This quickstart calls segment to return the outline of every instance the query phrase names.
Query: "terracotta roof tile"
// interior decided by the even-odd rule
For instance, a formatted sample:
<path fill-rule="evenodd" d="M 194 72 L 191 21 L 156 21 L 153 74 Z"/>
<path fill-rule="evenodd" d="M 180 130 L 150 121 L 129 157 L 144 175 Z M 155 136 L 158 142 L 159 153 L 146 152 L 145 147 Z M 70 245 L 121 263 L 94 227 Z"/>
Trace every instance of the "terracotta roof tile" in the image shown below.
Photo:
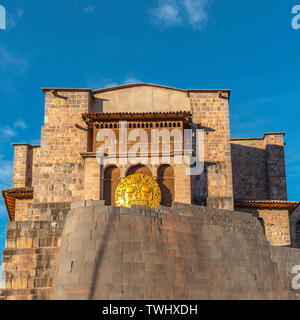
<path fill-rule="evenodd" d="M 33 188 L 31 187 L 24 187 L 20 188 L 12 188 L 4 190 L 2 190 L 2 194 L 5 193 L 13 194 L 26 193 L 31 193 L 33 192 Z"/>
<path fill-rule="evenodd" d="M 300 202 L 296 202 L 283 200 L 238 200 L 234 203 L 236 208 L 265 208 L 284 209 L 288 209 L 291 214 L 298 206 L 299 206 Z"/>

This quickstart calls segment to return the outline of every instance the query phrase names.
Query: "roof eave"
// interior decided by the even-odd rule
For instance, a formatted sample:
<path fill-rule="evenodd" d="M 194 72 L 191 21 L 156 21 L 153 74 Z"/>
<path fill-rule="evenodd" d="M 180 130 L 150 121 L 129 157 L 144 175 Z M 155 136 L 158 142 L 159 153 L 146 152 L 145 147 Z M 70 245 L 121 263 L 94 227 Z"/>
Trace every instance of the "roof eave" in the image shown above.
<path fill-rule="evenodd" d="M 273 200 L 235 200 L 234 203 L 235 208 L 239 208 L 260 209 L 287 209 L 289 212 L 289 214 L 293 213 L 298 207 L 300 204 L 300 202 L 287 201 Z"/>
<path fill-rule="evenodd" d="M 44 93 L 45 95 L 47 91 L 48 92 L 57 91 L 64 92 L 88 92 L 92 93 L 93 92 L 92 89 L 88 88 L 41 88 L 41 89 Z"/>
<path fill-rule="evenodd" d="M 239 141 L 256 140 L 264 140 L 267 135 L 282 135 L 284 138 L 286 134 L 285 132 L 267 132 L 269 133 L 264 133 L 263 137 L 258 137 L 252 138 L 254 137 L 246 138 L 232 138 L 229 140 L 234 141 Z"/>

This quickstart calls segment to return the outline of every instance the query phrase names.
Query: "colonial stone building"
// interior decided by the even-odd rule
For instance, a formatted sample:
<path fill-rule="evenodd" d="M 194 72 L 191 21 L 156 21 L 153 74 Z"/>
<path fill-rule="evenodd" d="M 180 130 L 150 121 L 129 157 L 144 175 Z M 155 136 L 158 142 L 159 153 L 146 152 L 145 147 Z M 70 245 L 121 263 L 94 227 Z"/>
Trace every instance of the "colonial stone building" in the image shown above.
<path fill-rule="evenodd" d="M 98 90 L 45 88 L 45 118 L 41 133 L 41 145 L 15 144 L 13 188 L 2 192 L 9 217 L 6 246 L 3 256 L 4 275 L 6 288 L 1 294 L 5 299 L 94 298 L 139 298 L 233 298 L 237 297 L 258 298 L 294 298 L 295 294 L 288 291 L 289 267 L 300 262 L 298 250 L 287 247 L 300 247 L 300 218 L 295 210 L 299 203 L 288 201 L 285 170 L 284 145 L 284 133 L 265 133 L 262 138 L 230 139 L 229 110 L 230 90 L 185 90 L 140 83 Z M 143 174 L 155 180 L 161 191 L 160 208 L 154 209 L 134 206 L 130 209 L 116 207 L 115 192 L 119 183 L 132 174 Z M 209 274 L 201 271 L 203 252 L 208 241 L 214 241 L 204 259 L 214 266 L 228 263 L 225 271 L 219 266 L 219 272 L 230 272 L 234 274 L 231 285 L 236 285 L 236 297 L 230 288 L 220 293 Z M 155 129 L 180 132 L 183 138 L 189 128 L 194 132 L 189 147 L 184 150 L 183 140 L 178 141 L 175 135 L 170 141 L 169 161 L 164 160 L 164 140 L 158 140 L 158 153 L 151 153 L 151 132 Z M 119 143 L 113 154 L 118 160 L 114 165 L 98 162 L 97 151 L 100 145 L 98 134 L 103 129 L 111 129 Z M 196 156 L 197 152 L 196 130 L 201 130 L 204 141 L 203 168 L 199 174 L 186 174 L 194 167 L 186 162 L 176 161 L 178 155 Z M 123 160 L 128 157 L 128 151 L 137 141 L 129 138 L 131 132 L 138 129 L 144 131 L 149 143 L 138 150 L 139 158 L 145 160 L 150 152 L 153 161 L 132 163 Z M 140 273 L 140 278 L 156 284 L 152 291 L 145 286 L 137 286 L 135 276 Z M 248 280 L 249 272 L 260 275 L 262 289 L 258 294 L 256 280 Z M 236 267 L 229 268 L 229 252 L 236 247 Z M 197 245 L 203 242 L 203 250 L 195 257 L 190 246 Z M 171 269 L 169 283 L 163 282 L 164 268 Z M 241 289 L 239 281 L 244 276 L 249 287 Z M 126 121 L 126 136 L 121 137 L 120 126 Z M 193 264 L 193 275 L 187 276 L 185 268 Z M 254 258 L 250 255 L 261 249 L 262 258 Z M 268 267 L 255 271 L 263 260 Z M 262 284 L 268 271 L 272 274 L 266 284 Z M 124 154 L 120 148 L 124 142 L 129 141 Z M 240 242 L 243 233 L 245 247 L 237 247 Z M 198 283 L 198 288 L 188 289 L 191 283 Z M 167 250 L 160 248 L 161 243 L 169 244 Z M 183 232 L 179 240 L 173 237 Z M 288 292 L 281 296 L 281 288 Z M 102 277 L 111 279 L 106 283 Z"/>

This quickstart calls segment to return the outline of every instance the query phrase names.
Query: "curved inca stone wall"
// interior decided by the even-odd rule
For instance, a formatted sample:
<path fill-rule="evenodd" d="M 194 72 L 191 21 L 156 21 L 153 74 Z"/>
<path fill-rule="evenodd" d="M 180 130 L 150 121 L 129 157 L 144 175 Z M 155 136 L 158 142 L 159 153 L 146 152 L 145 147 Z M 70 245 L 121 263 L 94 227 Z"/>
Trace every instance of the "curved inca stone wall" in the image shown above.
<path fill-rule="evenodd" d="M 187 205 L 176 205 L 172 208 L 162 207 L 155 209 L 136 206 L 130 209 L 104 206 L 102 202 L 96 201 L 85 206 L 85 202 L 73 204 L 72 210 L 67 215 L 54 277 L 53 292 L 52 299 L 292 299 L 297 298 L 297 293 L 291 290 L 287 274 L 289 270 L 280 258 L 290 248 L 271 248 L 263 232 L 263 228 L 256 218 L 249 214 Z M 293 263 L 300 262 L 300 252 L 292 251 Z"/>

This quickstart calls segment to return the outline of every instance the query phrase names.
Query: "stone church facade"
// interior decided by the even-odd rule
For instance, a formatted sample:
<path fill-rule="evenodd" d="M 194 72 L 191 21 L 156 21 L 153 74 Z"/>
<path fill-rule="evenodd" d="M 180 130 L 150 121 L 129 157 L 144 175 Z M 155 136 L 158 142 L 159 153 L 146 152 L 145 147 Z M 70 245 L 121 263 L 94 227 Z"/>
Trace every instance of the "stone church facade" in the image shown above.
<path fill-rule="evenodd" d="M 13 187 L 2 192 L 10 220 L 7 229 L 6 249 L 3 253 L 5 288 L 1 296 L 6 299 L 95 298 L 179 298 L 181 292 L 184 298 L 225 298 L 212 289 L 210 296 L 169 283 L 150 294 L 139 287 L 136 295 L 129 279 L 139 266 L 127 267 L 133 261 L 145 268 L 144 251 L 136 243 L 128 249 L 126 242 L 127 237 L 133 237 L 133 229 L 139 234 L 151 229 L 151 237 L 156 237 L 153 220 L 172 224 L 169 232 L 182 232 L 183 227 L 191 237 L 190 222 L 200 226 L 203 218 L 210 225 L 209 229 L 224 232 L 231 230 L 232 234 L 246 233 L 238 228 L 250 228 L 249 234 L 262 239 L 262 243 L 255 245 L 269 248 L 268 259 L 270 265 L 287 288 L 288 271 L 282 267 L 285 258 L 291 266 L 299 261 L 300 255 L 297 249 L 300 245 L 300 218 L 297 208 L 300 203 L 288 201 L 285 168 L 284 145 L 284 133 L 265 133 L 262 138 L 230 139 L 229 108 L 230 90 L 184 90 L 148 84 L 131 84 L 102 90 L 47 88 L 43 89 L 45 96 L 45 116 L 41 134 L 41 145 L 14 144 L 14 166 Z M 161 150 L 156 154 L 154 163 L 120 163 L 104 165 L 97 161 L 97 133 L 103 129 L 110 129 L 115 132 L 118 140 L 119 123 L 126 120 L 128 133 L 134 129 L 143 129 L 149 138 L 153 129 L 179 130 L 184 136 L 185 129 L 202 130 L 204 140 L 204 169 L 199 175 L 187 175 L 190 165 L 175 162 L 176 151 L 182 154 L 183 149 L 175 150 L 172 142 L 169 163 L 163 162 Z M 157 209 L 135 207 L 131 209 L 115 207 L 114 193 L 117 186 L 125 177 L 137 173 L 148 175 L 158 182 L 162 195 L 161 206 Z M 100 240 L 94 232 L 101 223 L 112 226 L 121 244 L 120 256 L 130 255 L 130 261 L 120 261 L 109 250 L 107 271 L 121 265 L 109 284 L 104 285 L 107 294 L 95 294 L 98 276 L 88 280 L 84 278 L 85 268 L 95 269 L 97 244 L 109 248 L 111 243 L 107 237 Z M 274 282 L 270 281 L 267 294 L 259 296 L 253 288 L 253 297 L 278 297 L 277 289 L 273 289 Z M 119 281 L 123 282 L 128 294 L 114 292 L 113 284 Z M 155 257 L 156 268 L 166 257 L 163 253 Z M 87 282 L 92 288 L 80 296 L 77 291 L 87 287 Z M 170 287 L 177 287 L 173 294 L 161 294 Z M 195 239 L 191 238 L 189 244 L 185 238 L 181 240 L 188 249 Z M 147 242 L 150 248 L 155 241 L 147 234 Z M 78 258 L 88 247 L 90 256 Z M 187 248 L 183 255 L 188 262 L 190 258 Z M 190 153 L 195 154 L 195 144 L 192 142 Z M 120 160 L 122 156 L 117 148 L 115 156 Z M 216 214 L 218 227 L 211 221 Z M 108 223 L 110 211 L 114 221 Z M 102 230 L 99 234 L 107 236 L 107 231 Z M 209 236 L 197 240 L 209 241 Z M 78 245 L 83 245 L 82 250 L 76 251 Z M 72 274 L 76 264 L 79 271 Z M 226 222 L 219 222 L 228 215 Z M 126 224 L 119 224 L 124 217 Z M 75 283 L 81 283 L 81 287 L 75 287 Z M 198 278 L 189 277 L 195 282 Z M 231 237 L 229 243 L 235 243 Z M 277 270 L 272 264 L 278 264 Z M 264 275 L 268 270 L 261 270 Z"/>

